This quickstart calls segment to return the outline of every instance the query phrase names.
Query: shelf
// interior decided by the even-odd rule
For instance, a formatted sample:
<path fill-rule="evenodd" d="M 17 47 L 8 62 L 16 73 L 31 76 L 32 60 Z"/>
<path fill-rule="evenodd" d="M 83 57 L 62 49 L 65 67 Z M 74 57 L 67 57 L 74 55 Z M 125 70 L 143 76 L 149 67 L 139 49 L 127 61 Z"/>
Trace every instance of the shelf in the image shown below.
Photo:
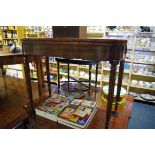
<path fill-rule="evenodd" d="M 38 70 L 34 68 L 30 68 L 30 70 L 36 71 Z"/>
<path fill-rule="evenodd" d="M 90 80 L 88 78 L 80 77 L 78 78 L 81 79 Z M 101 82 L 103 80 L 97 80 L 97 82 Z M 91 81 L 95 81 L 96 80 L 91 78 Z"/>
<path fill-rule="evenodd" d="M 11 45 L 1 45 L 4 46 L 12 46 L 14 44 L 9 44 Z"/>
<path fill-rule="evenodd" d="M 129 36 L 117 35 L 109 35 L 105 37 L 108 39 L 108 37 L 122 37 L 122 39 L 125 38 L 123 39 L 132 38 L 135 36 Z"/>
<path fill-rule="evenodd" d="M 133 31 L 106 31 L 106 33 L 134 33 L 134 29 Z"/>
<path fill-rule="evenodd" d="M 129 74 L 131 72 L 128 71 L 124 71 L 124 74 Z M 108 69 L 103 69 L 103 71 L 106 71 L 110 72 L 110 70 Z M 116 70 L 117 73 L 120 71 Z M 129 68 L 129 70 L 130 70 L 130 69 Z"/>
<path fill-rule="evenodd" d="M 146 48 L 145 46 L 143 47 L 136 47 L 135 50 L 136 51 L 151 52 L 154 52 L 155 50 L 155 49 L 154 45 L 153 47 Z M 152 48 L 154 48 L 153 50 L 149 50 Z"/>
<path fill-rule="evenodd" d="M 50 74 L 57 74 L 57 72 L 52 72 L 54 71 L 51 72 L 50 70 Z"/>
<path fill-rule="evenodd" d="M 151 63 L 153 64 L 149 63 L 141 62 L 137 62 L 133 61 L 133 63 L 134 64 L 138 64 L 147 65 L 151 65 L 155 66 L 155 64 Z M 131 63 L 132 63 L 131 61 L 126 61 L 124 62 Z"/>
<path fill-rule="evenodd" d="M 55 83 L 56 83 L 58 82 L 54 80 L 50 80 L 50 82 Z M 45 78 L 44 79 L 47 83 L 47 79 Z"/>
<path fill-rule="evenodd" d="M 37 31 L 36 33 L 22 33 L 25 34 L 30 35 L 34 35 L 34 34 L 38 35 Z"/>
<path fill-rule="evenodd" d="M 54 80 L 50 80 L 51 81 L 49 82 L 56 83 L 58 82 Z M 39 79 L 36 77 L 31 77 L 31 79 Z M 47 79 L 45 78 L 44 79 L 47 83 Z"/>
<path fill-rule="evenodd" d="M 125 60 L 125 63 L 131 63 L 131 60 Z"/>
<path fill-rule="evenodd" d="M 149 78 L 147 77 L 155 78 L 155 76 L 153 75 L 140 74 L 136 73 L 132 73 L 132 75 L 136 76 L 140 77 L 138 76 L 146 77 Z"/>
<path fill-rule="evenodd" d="M 18 40 L 18 38 L 3 38 L 3 40 Z"/>
<path fill-rule="evenodd" d="M 3 32 L 8 31 L 17 31 L 17 29 L 8 29 L 6 30 L 2 30 Z"/>
<path fill-rule="evenodd" d="M 110 82 L 107 80 L 103 80 L 103 82 L 108 83 Z M 129 84 L 125 83 L 122 83 L 122 85 L 127 86 Z M 117 85 L 117 82 L 116 83 Z"/>
<path fill-rule="evenodd" d="M 155 32 L 137 32 L 137 34 L 155 34 Z"/>
<path fill-rule="evenodd" d="M 133 62 L 133 64 L 138 64 L 147 65 L 151 65 L 155 66 L 155 64 L 148 63 L 142 62 Z"/>
<path fill-rule="evenodd" d="M 89 67 L 81 66 L 78 67 L 81 69 L 89 69 Z M 91 68 L 91 70 L 96 70 L 95 68 Z M 102 70 L 103 69 L 99 69 L 97 70 Z"/>
<path fill-rule="evenodd" d="M 49 61 L 50 64 L 55 64 L 56 66 L 57 62 L 55 61 Z M 68 65 L 71 67 L 77 67 L 79 65 L 73 64 Z M 65 63 L 59 63 L 59 65 L 62 65 L 67 66 L 67 64 Z M 45 61 L 41 61 L 44 63 L 45 63 Z"/>
<path fill-rule="evenodd" d="M 6 69 L 13 70 L 22 71 L 22 69 L 10 68 L 6 67 L 8 68 L 3 68 Z"/>
<path fill-rule="evenodd" d="M 68 74 L 66 73 L 60 73 L 60 75 L 68 76 Z M 76 75 L 69 74 L 70 77 L 76 78 Z"/>
<path fill-rule="evenodd" d="M 155 101 L 149 101 L 142 99 L 139 95 L 133 99 L 135 100 L 133 101 L 137 101 L 144 102 L 151 103 L 155 104 Z"/>
<path fill-rule="evenodd" d="M 150 88 L 137 86 L 130 85 L 131 88 L 141 89 L 146 90 L 154 91 L 155 93 L 155 89 L 154 88 Z"/>

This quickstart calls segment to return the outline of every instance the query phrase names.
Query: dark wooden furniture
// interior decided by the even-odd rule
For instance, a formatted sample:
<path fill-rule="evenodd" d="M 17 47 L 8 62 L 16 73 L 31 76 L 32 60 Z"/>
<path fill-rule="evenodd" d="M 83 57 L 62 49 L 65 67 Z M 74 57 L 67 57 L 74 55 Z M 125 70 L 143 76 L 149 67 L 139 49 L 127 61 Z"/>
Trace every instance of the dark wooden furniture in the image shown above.
<path fill-rule="evenodd" d="M 18 124 L 27 120 L 28 118 L 28 116 L 23 108 L 24 105 L 22 105 L 23 101 L 21 96 L 15 96 L 17 93 L 15 89 L 18 88 L 14 86 L 15 84 L 13 80 L 8 81 L 6 77 L 4 75 L 3 79 L 1 76 L 0 81 L 0 103 L 0 128 L 13 128 L 18 125 Z M 23 53 L 17 53 L 13 54 L 8 52 L 9 53 L 3 53 L 3 51 L 0 51 L 0 67 L 2 70 L 3 76 L 4 74 L 3 69 L 3 65 L 4 65 L 23 64 L 24 60 L 23 57 Z M 11 93 L 9 93 L 13 91 L 15 92 Z M 20 91 L 22 92 L 22 88 Z"/>
<path fill-rule="evenodd" d="M 2 74 L 4 75 L 3 65 L 7 65 L 18 64 L 23 64 L 24 60 L 23 57 L 23 53 L 8 53 L 10 52 L 4 53 L 1 49 L 0 54 L 0 67 L 2 70 Z"/>
<path fill-rule="evenodd" d="M 84 90 L 87 91 L 89 90 L 90 93 L 91 87 L 91 73 L 92 65 L 95 65 L 96 67 L 95 82 L 95 90 L 97 86 L 97 82 L 98 68 L 98 61 L 86 60 L 69 59 L 65 58 L 66 59 L 62 58 L 55 58 L 55 60 L 57 61 L 57 65 L 58 81 L 58 94 L 59 92 L 60 86 L 60 70 L 59 72 L 60 68 L 59 70 L 60 66 L 60 63 L 66 63 L 67 65 L 67 74 L 68 80 L 66 81 L 61 81 L 62 82 L 67 82 L 68 84 L 68 92 L 69 90 L 69 83 L 72 82 L 77 82 L 85 86 L 87 89 Z M 75 78 L 71 76 L 70 75 L 70 64 L 86 65 L 90 66 L 89 67 L 89 80 L 78 80 Z M 88 86 L 82 83 L 84 82 L 88 82 L 89 84 Z M 70 81 L 70 78 L 74 80 L 72 81 Z"/>
<path fill-rule="evenodd" d="M 4 65 L 19 64 L 23 64 L 24 60 L 23 62 L 23 53 L 14 53 L 16 54 L 9 53 L 5 53 L 4 55 L 3 51 L 0 51 L 0 66 L 2 67 Z"/>
<path fill-rule="evenodd" d="M 52 26 L 53 32 L 53 38 L 86 38 L 87 32 L 87 27 L 85 26 Z"/>
<path fill-rule="evenodd" d="M 54 39 L 46 38 L 38 38 L 40 39 L 35 38 L 31 39 L 27 38 L 28 39 L 22 39 L 22 44 L 24 56 L 25 71 L 26 77 L 27 87 L 29 95 L 30 103 L 30 112 L 33 112 L 34 108 L 32 97 L 32 93 L 30 77 L 29 58 L 31 56 L 37 57 L 42 56 L 47 56 L 62 57 L 66 58 L 66 57 L 91 60 L 104 61 L 109 61 L 111 65 L 111 68 L 109 82 L 109 90 L 107 107 L 106 111 L 106 115 L 105 128 L 109 128 L 110 119 L 112 110 L 112 102 L 114 93 L 114 89 L 116 76 L 116 69 L 118 64 L 120 63 L 119 73 L 118 84 L 116 104 L 116 109 L 117 111 L 117 106 L 120 95 L 120 90 L 122 85 L 123 69 L 126 52 L 127 44 L 127 40 L 123 40 L 103 39 L 91 39 L 59 38 L 52 38 Z M 39 77 L 42 77 L 41 72 L 41 68 L 37 67 L 40 71 L 38 73 Z M 40 92 L 42 88 L 41 86 L 43 85 L 40 85 Z M 39 78 L 40 83 L 41 82 L 41 78 Z M 47 69 L 48 67 L 48 61 L 47 64 Z"/>
<path fill-rule="evenodd" d="M 2 70 L 3 76 L 4 74 L 3 69 L 3 65 L 7 65 L 20 64 L 24 64 L 24 60 L 23 53 L 9 53 L 9 50 L 7 53 L 3 53 L 3 51 L 0 51 L 0 67 Z M 36 66 L 39 67 L 38 70 L 39 73 L 40 69 L 41 68 L 42 68 L 41 60 L 40 57 L 29 57 L 30 62 L 31 61 L 36 61 L 34 62 L 38 65 Z M 44 87 L 44 80 L 45 79 L 41 78 L 43 80 L 40 82 L 41 81 L 38 82 L 40 86 L 41 83 L 43 87 Z M 39 90 L 39 94 L 42 95 L 40 91 L 40 88 Z M 42 71 L 42 75 L 43 77 L 43 73 Z"/>

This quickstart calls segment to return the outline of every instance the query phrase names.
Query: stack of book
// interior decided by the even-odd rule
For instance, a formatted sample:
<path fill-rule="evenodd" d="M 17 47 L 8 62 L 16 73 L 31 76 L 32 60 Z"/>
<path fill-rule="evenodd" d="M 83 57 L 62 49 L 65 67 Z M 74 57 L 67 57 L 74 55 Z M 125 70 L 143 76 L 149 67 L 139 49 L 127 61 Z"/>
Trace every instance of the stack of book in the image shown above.
<path fill-rule="evenodd" d="M 75 99 L 68 97 L 56 94 L 54 94 L 49 98 L 47 99 L 40 105 L 35 109 L 37 115 L 46 118 L 64 125 L 68 126 L 72 128 L 87 128 L 87 127 L 92 119 L 97 110 L 97 105 L 95 102 L 91 101 Z"/>

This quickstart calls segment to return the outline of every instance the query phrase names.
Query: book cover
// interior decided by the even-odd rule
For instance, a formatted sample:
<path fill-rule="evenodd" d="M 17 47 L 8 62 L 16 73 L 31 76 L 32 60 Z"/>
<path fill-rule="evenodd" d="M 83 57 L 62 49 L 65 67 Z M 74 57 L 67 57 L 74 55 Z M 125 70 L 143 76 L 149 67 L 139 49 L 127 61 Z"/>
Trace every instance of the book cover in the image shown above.
<path fill-rule="evenodd" d="M 76 123 L 78 122 L 79 118 L 79 117 L 72 115 L 69 117 L 69 121 Z"/>
<path fill-rule="evenodd" d="M 63 102 L 61 103 L 56 105 L 53 109 L 52 114 L 58 116 L 59 116 L 59 115 L 68 105 L 68 103 Z"/>
<path fill-rule="evenodd" d="M 78 106 L 82 104 L 81 103 L 83 102 L 83 100 L 75 99 L 69 104 L 74 105 Z"/>
<path fill-rule="evenodd" d="M 66 107 L 62 113 L 61 112 L 60 117 L 64 118 L 65 119 L 69 119 L 70 117 L 76 109 L 76 108 L 72 106 L 67 106 L 69 107 Z"/>
<path fill-rule="evenodd" d="M 58 117 L 58 123 L 68 126 L 72 128 L 76 128 L 81 129 L 87 128 L 87 127 L 95 114 L 97 110 L 98 109 L 94 108 L 90 115 L 88 115 L 83 118 L 81 118 L 81 119 L 73 115 L 72 116 L 71 114 L 69 119 L 65 119 Z M 75 118 L 75 123 L 74 121 Z M 77 123 L 76 121 L 77 119 Z M 72 117 L 73 116 L 75 117 Z"/>
<path fill-rule="evenodd" d="M 91 108 L 95 108 L 96 106 L 96 102 L 86 100 L 82 100 L 84 101 L 80 104 L 83 106 Z"/>
<path fill-rule="evenodd" d="M 90 115 L 92 111 L 92 109 L 86 107 L 80 106 L 75 110 L 76 111 L 72 114 L 78 117 L 83 118 L 87 115 Z"/>
<path fill-rule="evenodd" d="M 83 118 L 78 120 L 77 123 L 83 126 L 84 126 L 89 118 L 88 114 L 87 116 L 86 116 Z"/>

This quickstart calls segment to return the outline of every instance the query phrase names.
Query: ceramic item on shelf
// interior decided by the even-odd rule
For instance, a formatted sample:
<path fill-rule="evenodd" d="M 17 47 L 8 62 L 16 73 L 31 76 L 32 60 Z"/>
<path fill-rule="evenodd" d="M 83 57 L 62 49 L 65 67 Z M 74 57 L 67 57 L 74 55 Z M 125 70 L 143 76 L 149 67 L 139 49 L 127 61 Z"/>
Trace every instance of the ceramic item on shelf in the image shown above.
<path fill-rule="evenodd" d="M 150 61 L 150 57 L 149 56 L 145 56 L 144 61 L 147 63 L 151 62 Z"/>
<path fill-rule="evenodd" d="M 139 86 L 141 87 L 145 87 L 144 81 L 139 81 Z"/>
<path fill-rule="evenodd" d="M 152 75 L 152 72 L 148 71 L 147 74 L 148 75 Z"/>
<path fill-rule="evenodd" d="M 107 28 L 109 28 L 111 30 L 117 29 L 115 28 L 118 26 L 107 26 Z"/>
<path fill-rule="evenodd" d="M 152 82 L 152 88 L 155 88 L 155 82 Z"/>
<path fill-rule="evenodd" d="M 22 52 L 22 48 L 19 44 L 18 46 L 17 40 L 15 40 L 14 39 L 13 44 L 10 48 L 10 52 L 13 53 L 17 53 Z"/>
<path fill-rule="evenodd" d="M 142 37 L 141 38 L 137 38 L 137 46 L 140 46 L 145 47 L 143 46 L 147 47 L 150 46 L 151 40 L 150 42 L 150 38 Z"/>
<path fill-rule="evenodd" d="M 133 92 L 129 92 L 129 95 L 133 97 L 137 97 L 139 95 L 137 93 Z"/>
<path fill-rule="evenodd" d="M 153 56 L 151 56 L 149 60 L 150 60 L 150 63 L 155 63 L 155 57 Z"/>
<path fill-rule="evenodd" d="M 144 82 L 144 83 L 147 88 L 151 88 L 152 86 L 153 85 L 149 82 Z"/>
<path fill-rule="evenodd" d="M 103 87 L 103 90 L 104 94 L 108 95 L 109 91 L 109 85 L 107 85 Z M 125 88 L 121 87 L 120 97 L 121 95 L 121 97 L 125 96 L 127 92 Z M 116 97 L 117 91 L 117 86 L 115 86 L 114 89 L 114 97 Z"/>
<path fill-rule="evenodd" d="M 138 80 L 132 80 L 131 83 L 133 86 L 136 86 L 138 82 L 136 81 Z"/>
<path fill-rule="evenodd" d="M 140 69 L 136 72 L 141 75 L 144 74 L 143 69 Z"/>
<path fill-rule="evenodd" d="M 154 101 L 155 100 L 155 96 L 148 94 L 140 94 L 140 97 L 145 100 L 150 101 Z"/>
<path fill-rule="evenodd" d="M 107 100 L 109 91 L 109 85 L 107 85 L 103 87 L 103 92 L 101 97 L 101 101 L 103 104 L 107 104 Z M 121 87 L 120 98 L 118 102 L 118 105 L 121 106 L 125 105 L 126 102 L 125 97 L 127 92 L 126 91 L 123 87 Z M 115 105 L 116 99 L 117 90 L 117 86 L 115 86 L 114 91 L 114 95 L 112 101 L 112 105 Z"/>
<path fill-rule="evenodd" d="M 140 26 L 141 30 L 141 32 L 150 32 L 150 27 L 146 26 Z"/>

